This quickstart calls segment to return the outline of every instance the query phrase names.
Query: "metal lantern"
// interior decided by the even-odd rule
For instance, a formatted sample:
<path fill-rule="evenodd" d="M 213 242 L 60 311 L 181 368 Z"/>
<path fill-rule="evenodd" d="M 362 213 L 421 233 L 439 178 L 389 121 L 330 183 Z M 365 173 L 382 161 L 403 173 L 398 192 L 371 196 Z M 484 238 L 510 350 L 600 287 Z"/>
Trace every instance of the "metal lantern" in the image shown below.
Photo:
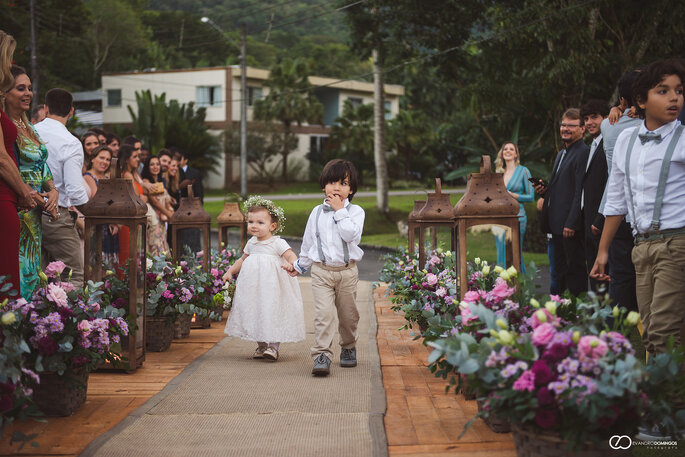
<path fill-rule="evenodd" d="M 245 216 L 240 209 L 240 205 L 236 203 L 225 202 L 223 211 L 217 217 L 219 236 L 219 245 L 228 245 L 228 227 L 236 227 L 240 228 L 241 234 L 241 239 L 240 246 L 242 251 L 247 241 L 247 229 Z"/>
<path fill-rule="evenodd" d="M 121 281 L 128 277 L 128 283 L 125 289 L 127 305 L 127 318 L 130 332 L 128 336 L 121 339 L 121 348 L 116 350 L 123 358 L 121 366 L 114 366 L 107 364 L 101 368 L 123 369 L 134 372 L 145 361 L 145 311 L 147 294 L 145 281 L 146 261 L 147 205 L 135 194 L 131 180 L 115 176 L 111 179 L 103 179 L 99 181 L 98 190 L 91 200 L 83 206 L 82 211 L 85 217 L 84 272 L 85 281 L 100 282 L 108 270 L 115 272 Z M 114 239 L 118 239 L 120 249 L 118 257 L 112 252 Z M 112 160 L 112 167 L 116 171 L 116 159 Z M 114 235 L 115 229 L 119 232 Z"/>
<path fill-rule="evenodd" d="M 210 268 L 210 231 L 211 217 L 204 209 L 201 200 L 193 195 L 192 185 L 188 185 L 188 197 L 182 198 L 179 207 L 174 213 L 170 221 L 172 232 L 172 247 L 173 257 L 176 262 L 181 261 L 184 246 L 189 246 L 191 250 L 197 251 L 201 245 L 203 251 L 202 260 L 204 272 L 209 272 Z M 201 242 L 197 243 L 195 236 L 199 231 L 201 235 Z"/>
<path fill-rule="evenodd" d="M 428 193 L 426 202 L 415 201 L 413 210 L 409 218 L 409 254 L 414 252 L 415 229 L 419 229 L 419 267 L 424 268 L 426 258 L 425 237 L 425 231 L 427 228 L 432 230 L 433 248 L 437 248 L 437 229 L 441 227 L 445 227 L 450 229 L 452 251 L 455 250 L 456 243 L 454 231 L 453 208 L 451 204 L 449 194 L 443 194 L 441 191 L 441 180 L 436 177 L 436 185 L 434 193 Z"/>
<path fill-rule="evenodd" d="M 482 156 L 481 161 L 480 173 L 472 173 L 467 180 L 466 192 L 454 208 L 456 235 L 458 239 L 457 260 L 457 270 L 460 280 L 460 295 L 462 299 L 466 291 L 467 278 L 466 239 L 466 230 L 471 227 L 486 224 L 502 225 L 510 228 L 512 232 L 511 247 L 513 265 L 520 271 L 521 254 L 520 249 L 520 229 L 518 215 L 520 206 L 518 201 L 507 192 L 502 173 L 492 173 L 490 156 Z"/>

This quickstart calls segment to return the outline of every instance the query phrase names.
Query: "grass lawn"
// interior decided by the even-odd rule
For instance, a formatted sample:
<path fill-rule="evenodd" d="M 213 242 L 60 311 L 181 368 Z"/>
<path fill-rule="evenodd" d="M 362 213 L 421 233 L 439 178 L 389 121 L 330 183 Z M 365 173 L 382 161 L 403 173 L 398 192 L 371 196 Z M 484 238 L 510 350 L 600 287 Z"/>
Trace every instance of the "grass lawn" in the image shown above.
<path fill-rule="evenodd" d="M 390 211 L 388 215 L 384 215 L 376 210 L 376 197 L 363 197 L 355 198 L 353 202 L 361 206 L 366 213 L 362 243 L 394 248 L 407 247 L 407 239 L 400 235 L 397 228 L 397 221 L 406 220 L 413 207 L 413 203 L 417 196 L 391 196 L 389 201 Z M 321 199 L 287 200 L 274 199 L 275 203 L 283 208 L 286 216 L 286 226 L 283 235 L 301 237 L 312 209 L 321 202 Z M 490 232 L 467 234 L 467 242 L 468 258 L 480 257 L 491 262 L 496 261 L 496 251 L 493 237 Z M 204 208 L 212 216 L 213 226 L 216 227 L 216 218 L 223 208 L 223 202 L 205 202 Z M 528 263 L 533 260 L 538 265 L 548 265 L 547 253 L 530 253 L 524 252 L 524 261 Z M 445 229 L 439 232 L 438 242 L 441 247 L 449 248 L 449 234 Z M 456 204 L 460 196 L 452 195 L 452 203 Z"/>

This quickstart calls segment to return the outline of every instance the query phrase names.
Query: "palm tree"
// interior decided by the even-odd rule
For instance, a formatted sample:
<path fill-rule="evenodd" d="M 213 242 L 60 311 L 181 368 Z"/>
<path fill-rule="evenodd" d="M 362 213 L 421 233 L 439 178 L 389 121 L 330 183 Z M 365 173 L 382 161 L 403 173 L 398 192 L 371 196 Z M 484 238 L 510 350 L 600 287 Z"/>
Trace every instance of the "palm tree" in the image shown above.
<path fill-rule="evenodd" d="M 269 78 L 265 81 L 264 86 L 269 88 L 269 92 L 264 99 L 256 101 L 254 113 L 256 119 L 264 121 L 279 121 L 283 127 L 283 147 L 281 151 L 282 161 L 282 179 L 287 182 L 288 156 L 294 148 L 292 139 L 296 135 L 291 131 L 294 125 L 305 123 L 323 123 L 323 106 L 311 92 L 311 85 L 308 79 L 308 69 L 305 61 L 300 59 L 292 60 L 286 59 L 271 68 Z"/>

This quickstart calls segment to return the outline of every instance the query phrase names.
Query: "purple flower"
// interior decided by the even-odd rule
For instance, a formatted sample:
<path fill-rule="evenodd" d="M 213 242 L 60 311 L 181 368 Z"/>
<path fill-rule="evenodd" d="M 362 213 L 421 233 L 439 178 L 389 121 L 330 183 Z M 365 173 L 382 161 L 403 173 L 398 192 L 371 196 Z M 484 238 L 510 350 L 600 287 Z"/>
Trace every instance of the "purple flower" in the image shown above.
<path fill-rule="evenodd" d="M 52 340 L 49 336 L 45 336 L 36 342 L 36 347 L 42 355 L 51 355 L 57 352 L 58 348 L 58 345 L 56 341 Z"/>
<path fill-rule="evenodd" d="M 533 363 L 531 370 L 535 376 L 534 377 L 536 386 L 543 386 L 547 384 L 555 379 L 555 375 L 549 367 L 543 360 L 538 360 Z"/>
<path fill-rule="evenodd" d="M 181 301 L 185 303 L 189 302 L 192 298 L 192 293 L 187 288 L 183 287 L 182 289 L 181 287 L 181 292 L 179 297 Z"/>
<path fill-rule="evenodd" d="M 514 390 L 523 391 L 527 391 L 532 392 L 535 388 L 535 376 L 532 370 L 525 370 L 518 379 L 514 382 L 513 387 Z"/>

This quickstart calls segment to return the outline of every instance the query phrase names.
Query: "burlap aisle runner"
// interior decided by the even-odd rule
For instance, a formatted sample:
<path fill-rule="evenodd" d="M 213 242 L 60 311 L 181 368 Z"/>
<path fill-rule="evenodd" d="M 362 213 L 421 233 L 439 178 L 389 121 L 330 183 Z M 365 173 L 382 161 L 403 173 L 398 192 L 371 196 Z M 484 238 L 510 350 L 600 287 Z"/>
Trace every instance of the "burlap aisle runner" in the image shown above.
<path fill-rule="evenodd" d="M 226 338 L 192 364 L 161 392 L 107 433 L 91 444 L 82 455 L 113 456 L 238 456 L 242 457 L 287 456 L 381 456 L 387 453 L 382 417 L 386 407 L 376 342 L 376 324 L 370 282 L 360 282 L 358 297 L 361 316 L 357 349 L 359 363 L 356 368 L 340 368 L 338 358 L 340 349 L 336 341 L 331 375 L 325 378 L 316 378 L 311 375 L 312 361 L 308 352 L 313 343 L 313 304 L 310 278 L 302 277 L 300 281 L 305 308 L 307 338 L 304 342 L 282 344 L 279 359 L 276 363 L 250 359 L 256 346 L 253 342 Z"/>

